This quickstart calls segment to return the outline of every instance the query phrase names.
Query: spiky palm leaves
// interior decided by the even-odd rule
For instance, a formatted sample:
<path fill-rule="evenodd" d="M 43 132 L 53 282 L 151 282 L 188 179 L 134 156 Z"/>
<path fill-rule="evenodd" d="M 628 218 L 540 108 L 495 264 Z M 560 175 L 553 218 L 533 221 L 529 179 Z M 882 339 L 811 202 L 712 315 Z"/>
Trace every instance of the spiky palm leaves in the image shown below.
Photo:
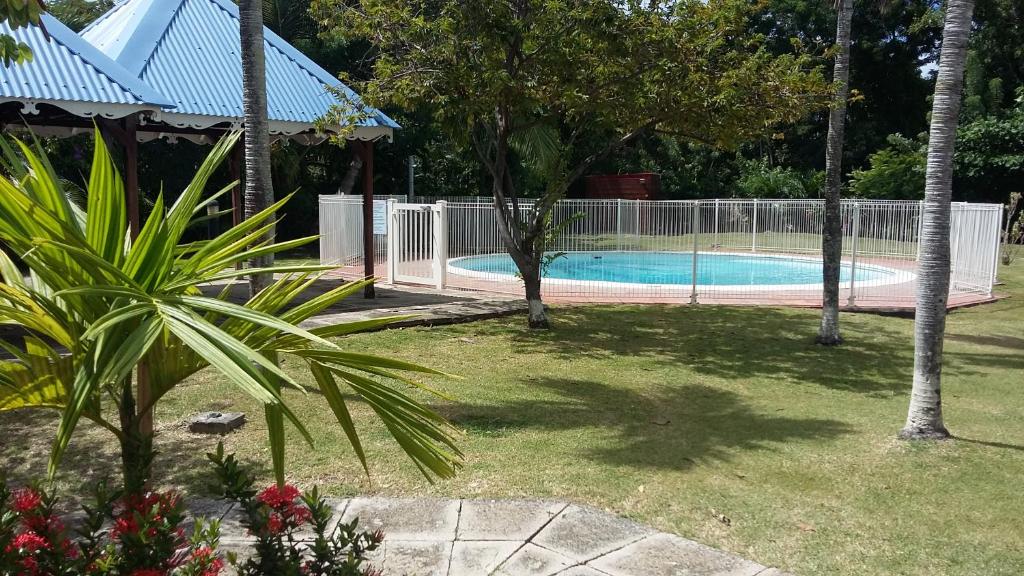
<path fill-rule="evenodd" d="M 426 476 L 450 477 L 459 466 L 461 457 L 442 418 L 390 383 L 417 384 L 400 373 L 434 371 L 391 359 L 344 351 L 328 339 L 379 326 L 393 318 L 303 330 L 298 324 L 363 287 L 352 282 L 296 305 L 296 298 L 329 269 L 321 266 L 280 267 L 263 271 L 279 273 L 282 277 L 241 306 L 227 301 L 227 289 L 218 297 L 204 296 L 199 287 L 261 271 L 235 268 L 235 264 L 311 242 L 315 236 L 277 244 L 264 238 L 287 197 L 210 241 L 182 242 L 186 231 L 224 191 L 202 198 L 209 178 L 239 138 L 236 133 L 216 145 L 187 188 L 169 208 L 160 197 L 135 242 L 127 237 L 123 183 L 101 138 L 97 138 L 85 212 L 69 201 L 44 153 L 17 140 L 1 141 L 9 178 L 0 178 L 0 238 L 30 269 L 25 277 L 11 259 L 0 251 L 0 322 L 20 326 L 26 334 L 23 347 L 0 341 L 13 360 L 0 362 L 0 410 L 51 408 L 62 414 L 49 462 L 52 475 L 83 416 L 116 434 L 122 443 L 140 434 L 140 420 L 160 399 L 190 375 L 210 367 L 266 407 L 275 472 L 280 482 L 284 475 L 283 453 L 285 419 L 312 444 L 306 428 L 284 401 L 281 388 L 305 389 L 277 365 L 277 357 L 292 357 L 307 366 L 365 468 L 367 461 L 342 391 L 343 384 L 376 412 L 396 441 Z M 133 372 L 143 366 L 151 396 L 136 407 L 131 385 Z M 110 417 L 112 403 L 117 406 L 117 418 Z"/>

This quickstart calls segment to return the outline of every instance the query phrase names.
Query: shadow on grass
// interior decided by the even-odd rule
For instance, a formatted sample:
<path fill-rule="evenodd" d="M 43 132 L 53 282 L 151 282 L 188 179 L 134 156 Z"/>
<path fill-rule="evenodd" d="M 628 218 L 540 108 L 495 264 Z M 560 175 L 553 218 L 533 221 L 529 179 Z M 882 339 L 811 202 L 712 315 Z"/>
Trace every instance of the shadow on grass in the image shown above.
<path fill-rule="evenodd" d="M 595 381 L 567 379 L 530 379 L 530 385 L 539 388 L 538 398 L 512 401 L 498 405 L 458 405 L 445 408 L 454 424 L 466 428 L 469 434 L 503 436 L 514 430 L 537 429 L 551 431 L 597 428 L 614 431 L 618 440 L 605 442 L 601 448 L 582 448 L 585 457 L 616 465 L 684 471 L 703 461 L 727 461 L 734 450 L 772 450 L 776 445 L 791 441 L 832 439 L 852 432 L 850 427 L 838 420 L 795 418 L 756 412 L 734 393 L 702 385 L 652 385 L 645 394 Z"/>
<path fill-rule="evenodd" d="M 967 438 L 959 436 L 954 436 L 955 440 L 962 442 L 995 448 L 1012 450 L 1024 452 L 1024 446 L 999 442 L 986 441 Z"/>
<path fill-rule="evenodd" d="M 383 308 L 410 307 L 476 301 L 471 297 L 462 297 L 425 291 L 398 290 L 377 286 L 375 299 L 369 300 L 363 298 L 361 291 L 346 298 L 324 310 L 321 314 L 341 313 Z M 339 279 L 321 279 L 314 282 L 300 295 L 293 301 L 292 306 L 296 306 L 336 288 L 347 281 Z M 233 284 L 227 295 L 227 299 L 236 304 L 244 304 L 248 299 L 248 284 L 239 280 Z M 217 297 L 224 288 L 224 285 L 205 285 L 200 287 L 206 296 Z"/>
<path fill-rule="evenodd" d="M 86 421 L 80 424 L 59 467 L 56 484 L 67 505 L 73 506 L 88 498 L 94 485 L 105 480 L 114 486 L 121 486 L 121 465 L 119 447 L 113 435 Z M 0 448 L 0 474 L 4 474 L 12 484 L 21 485 L 46 479 L 49 454 L 59 419 L 55 414 L 34 410 L 25 410 L 0 414 L 0 435 L 4 440 Z M 155 440 L 156 457 L 154 463 L 154 476 L 157 487 L 174 487 L 192 494 L 208 494 L 215 479 L 214 468 L 205 455 L 215 449 L 219 437 L 188 434 L 176 430 L 165 433 L 158 431 Z M 266 476 L 268 469 L 267 463 L 242 459 L 243 463 L 260 478 Z"/>
<path fill-rule="evenodd" d="M 913 363 L 913 345 L 909 322 L 901 331 L 896 319 L 870 323 L 847 323 L 842 327 L 847 340 L 842 346 L 827 348 L 814 343 L 817 327 L 817 316 L 803 311 L 774 308 L 753 308 L 718 306 L 679 307 L 621 307 L 562 308 L 555 313 L 553 330 L 549 332 L 520 332 L 512 336 L 523 352 L 558 354 L 564 357 L 632 357 L 648 359 L 654 364 L 676 364 L 686 366 L 699 374 L 728 378 L 749 378 L 788 379 L 839 390 L 871 394 L 906 394 Z"/>
<path fill-rule="evenodd" d="M 951 341 L 984 346 L 1003 348 L 1014 351 L 1024 352 L 1024 338 L 1002 335 L 953 334 L 948 332 L 945 337 Z"/>

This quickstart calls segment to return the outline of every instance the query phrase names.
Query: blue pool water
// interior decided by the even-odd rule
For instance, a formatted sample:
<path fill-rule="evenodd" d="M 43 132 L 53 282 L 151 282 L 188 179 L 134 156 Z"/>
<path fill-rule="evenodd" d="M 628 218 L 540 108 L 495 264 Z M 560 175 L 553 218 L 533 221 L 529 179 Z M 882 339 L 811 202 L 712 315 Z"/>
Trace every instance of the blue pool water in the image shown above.
<path fill-rule="evenodd" d="M 555 260 L 548 268 L 544 278 L 643 284 L 692 284 L 692 254 L 667 252 L 571 252 Z M 822 261 L 807 258 L 709 253 L 699 253 L 698 258 L 697 285 L 725 286 L 822 284 Z M 505 253 L 453 259 L 449 264 L 453 268 L 476 272 L 514 276 L 517 272 L 514 262 Z M 895 276 L 896 271 L 872 266 L 857 266 L 856 282 L 888 279 Z M 844 264 L 841 271 L 841 281 L 850 281 L 850 265 Z"/>

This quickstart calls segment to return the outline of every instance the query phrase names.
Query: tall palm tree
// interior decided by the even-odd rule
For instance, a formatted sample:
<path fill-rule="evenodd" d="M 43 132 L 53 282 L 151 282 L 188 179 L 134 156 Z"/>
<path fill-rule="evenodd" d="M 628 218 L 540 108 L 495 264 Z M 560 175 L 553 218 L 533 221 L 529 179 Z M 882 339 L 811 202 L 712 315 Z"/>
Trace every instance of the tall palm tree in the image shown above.
<path fill-rule="evenodd" d="M 261 212 L 273 203 L 274 195 L 271 171 L 271 161 L 265 68 L 263 0 L 240 0 L 239 5 L 243 90 L 245 171 L 244 214 L 247 219 Z M 271 274 L 261 273 L 249 277 L 251 296 L 255 295 L 270 283 Z M 271 267 L 274 255 L 268 254 L 250 261 L 250 267 L 258 269 Z M 274 233 L 270 230 L 268 236 Z"/>
<path fill-rule="evenodd" d="M 915 326 L 915 358 L 912 394 L 906 423 L 900 434 L 900 438 L 945 438 L 950 435 L 943 423 L 941 396 L 941 368 L 950 272 L 950 225 L 953 158 L 963 84 L 963 79 L 974 0 L 949 0 L 946 9 L 941 53 L 932 109 L 927 161 L 922 230 L 920 239 Z"/>
<path fill-rule="evenodd" d="M 842 341 L 839 329 L 839 289 L 842 247 L 842 218 L 841 214 L 842 160 L 849 81 L 851 30 L 853 0 L 836 0 L 837 16 L 836 42 L 838 49 L 834 66 L 833 79 L 836 84 L 836 90 L 830 114 L 826 148 L 825 216 L 822 242 L 823 258 L 823 303 L 821 320 L 817 342 L 824 345 L 839 345 Z"/>

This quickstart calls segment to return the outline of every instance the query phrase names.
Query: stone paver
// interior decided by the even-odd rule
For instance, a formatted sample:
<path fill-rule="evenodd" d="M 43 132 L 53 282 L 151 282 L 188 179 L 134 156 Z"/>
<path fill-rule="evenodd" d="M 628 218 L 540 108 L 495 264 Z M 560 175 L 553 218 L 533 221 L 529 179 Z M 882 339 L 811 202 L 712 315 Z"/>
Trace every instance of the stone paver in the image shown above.
<path fill-rule="evenodd" d="M 535 534 L 565 508 L 566 504 L 539 501 L 467 500 L 463 502 L 457 537 L 460 540 L 512 540 L 525 541 Z"/>
<path fill-rule="evenodd" d="M 531 543 L 527 543 L 501 565 L 495 573 L 496 576 L 552 576 L 575 564 L 574 560 Z"/>
<path fill-rule="evenodd" d="M 506 560 L 524 544 L 520 541 L 495 541 L 455 541 L 453 547 L 448 576 L 470 576 L 491 574 L 500 564 Z"/>
<path fill-rule="evenodd" d="M 354 516 L 360 518 L 359 526 L 365 530 L 383 530 L 392 541 L 454 541 L 459 515 L 460 501 L 423 498 L 353 498 L 349 503 L 342 518 L 344 522 L 350 522 Z"/>
<path fill-rule="evenodd" d="M 614 576 L 755 576 L 765 570 L 764 566 L 748 561 L 736 556 L 672 535 L 662 533 L 647 537 L 635 543 L 596 559 L 588 563 L 591 567 Z"/>
<path fill-rule="evenodd" d="M 574 566 L 562 572 L 560 572 L 555 576 L 608 576 L 606 573 L 600 572 L 588 566 Z"/>
<path fill-rule="evenodd" d="M 382 568 L 385 574 L 397 576 L 447 576 L 449 572 L 449 564 L 452 548 L 452 543 L 443 541 L 392 541 L 387 542 Z"/>
<path fill-rule="evenodd" d="M 370 558 L 371 564 L 382 569 L 387 576 L 793 576 L 689 540 L 657 531 L 593 508 L 548 501 L 480 500 L 451 500 L 431 498 L 398 498 L 362 497 L 332 501 L 337 517 L 346 522 L 358 517 L 363 530 L 384 530 L 385 542 Z M 221 531 L 225 547 L 245 555 L 251 545 L 251 538 L 245 535 L 234 512 L 230 512 Z M 194 513 L 212 518 L 222 516 L 228 508 L 222 503 L 197 500 L 189 505 Z"/>
<path fill-rule="evenodd" d="M 549 523 L 532 541 L 539 545 L 572 558 L 580 562 L 584 562 L 634 542 L 647 535 L 655 532 L 651 529 L 595 509 L 570 505 L 556 518 Z"/>

